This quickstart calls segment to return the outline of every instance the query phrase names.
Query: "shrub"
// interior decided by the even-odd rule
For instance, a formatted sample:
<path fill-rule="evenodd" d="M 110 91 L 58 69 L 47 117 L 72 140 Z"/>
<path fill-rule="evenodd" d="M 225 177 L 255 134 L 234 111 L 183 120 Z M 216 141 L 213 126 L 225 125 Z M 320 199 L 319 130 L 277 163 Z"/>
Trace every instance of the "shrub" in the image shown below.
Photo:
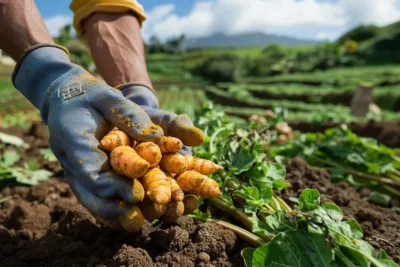
<path fill-rule="evenodd" d="M 377 26 L 371 25 L 361 25 L 348 32 L 341 37 L 340 37 L 338 41 L 339 43 L 343 43 L 349 40 L 360 42 L 373 38 L 377 36 L 379 32 L 379 28 Z"/>
<path fill-rule="evenodd" d="M 242 62 L 239 57 L 232 55 L 226 54 L 215 56 L 209 58 L 199 65 L 192 69 L 193 74 L 202 76 L 212 81 L 217 82 L 229 82 L 237 80 L 241 76 L 243 71 L 242 66 Z"/>

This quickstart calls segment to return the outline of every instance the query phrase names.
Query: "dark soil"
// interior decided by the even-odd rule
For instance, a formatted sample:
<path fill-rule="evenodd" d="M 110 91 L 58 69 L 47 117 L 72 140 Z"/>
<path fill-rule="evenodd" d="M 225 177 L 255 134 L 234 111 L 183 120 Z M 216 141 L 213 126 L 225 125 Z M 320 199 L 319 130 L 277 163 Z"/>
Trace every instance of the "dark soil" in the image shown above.
<path fill-rule="evenodd" d="M 338 104 L 343 105 L 350 106 L 353 95 L 353 92 L 344 92 L 327 94 L 318 96 L 312 95 L 299 95 L 279 93 L 273 93 L 266 91 L 251 91 L 251 93 L 254 97 L 262 99 L 286 100 L 296 101 L 300 101 L 308 103 L 323 103 Z"/>
<path fill-rule="evenodd" d="M 141 232 L 132 234 L 121 230 L 115 230 L 97 223 L 93 217 L 79 204 L 66 183 L 61 179 L 53 178 L 33 187 L 20 187 L 6 188 L 0 191 L 0 199 L 11 195 L 12 199 L 0 204 L 0 266 L 161 266 L 243 266 L 243 262 L 240 256 L 240 250 L 248 246 L 232 232 L 212 223 L 198 223 L 189 217 L 183 217 L 172 224 L 162 224 L 154 227 L 147 222 Z"/>
<path fill-rule="evenodd" d="M 356 134 L 363 137 L 367 137 L 376 139 L 380 143 L 389 147 L 394 148 L 400 148 L 400 122 L 384 121 L 378 122 L 374 121 L 370 121 L 366 123 L 347 123 L 347 126 Z M 344 123 L 313 123 L 301 121 L 288 121 L 289 125 L 295 130 L 305 133 L 311 132 L 312 133 L 319 132 L 323 132 L 328 129 L 339 126 Z M 248 119 L 249 115 L 244 113 L 236 112 L 227 112 L 227 114 L 234 116 L 240 117 L 244 119 Z"/>
<path fill-rule="evenodd" d="M 0 266 L 13 266 L 17 267 L 34 266 L 164 266 L 172 267 L 177 266 L 243 266 L 243 261 L 240 255 L 240 251 L 249 245 L 239 238 L 231 231 L 211 223 L 199 223 L 188 217 L 183 217 L 174 223 L 154 226 L 147 222 L 140 232 L 134 234 L 109 228 L 97 222 L 86 209 L 80 205 L 62 176 L 61 168 L 55 163 L 42 162 L 42 167 L 50 170 L 60 175 L 33 187 L 20 186 L 3 188 L 0 192 L 0 223 Z M 32 146 L 23 153 L 23 160 L 41 157 L 38 149 L 48 147 L 48 133 L 43 123 L 35 123 L 28 131 L 24 131 L 19 128 L 0 129 L 0 130 L 21 137 Z"/>
<path fill-rule="evenodd" d="M 400 147 L 400 122 L 379 122 L 371 121 L 367 123 L 351 123 L 347 124 L 350 129 L 356 134 L 360 136 L 365 137 L 375 138 L 379 142 L 389 147 L 393 147 L 395 148 Z M 289 125 L 295 130 L 303 132 L 322 132 L 330 128 L 340 125 L 339 123 L 322 123 L 314 124 L 303 122 L 289 122 Z"/>
<path fill-rule="evenodd" d="M 376 248 L 385 250 L 396 262 L 400 263 L 400 216 L 394 210 L 369 203 L 362 198 L 365 196 L 363 191 L 358 192 L 346 183 L 330 184 L 330 175 L 327 171 L 311 167 L 302 158 L 294 158 L 287 166 L 287 180 L 292 186 L 282 191 L 282 196 L 284 200 L 290 203 L 289 197 L 298 197 L 301 192 L 307 188 L 317 189 L 321 194 L 321 202 L 331 201 L 335 203 L 343 209 L 345 219 L 355 218 L 361 225 L 364 231 L 364 239 Z"/>

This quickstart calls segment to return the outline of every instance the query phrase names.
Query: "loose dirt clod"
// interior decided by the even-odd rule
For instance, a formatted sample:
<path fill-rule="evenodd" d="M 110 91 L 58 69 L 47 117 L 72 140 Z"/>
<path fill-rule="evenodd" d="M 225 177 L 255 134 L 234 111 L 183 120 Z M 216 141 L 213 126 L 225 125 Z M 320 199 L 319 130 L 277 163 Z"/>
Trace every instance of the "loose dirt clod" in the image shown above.
<path fill-rule="evenodd" d="M 210 261 L 210 257 L 207 253 L 203 252 L 202 252 L 198 254 L 197 260 L 198 262 L 209 263 Z"/>
<path fill-rule="evenodd" d="M 124 244 L 116 253 L 113 259 L 110 263 L 110 266 L 138 266 L 149 267 L 154 266 L 153 261 L 145 250 L 139 248 L 135 248 Z"/>

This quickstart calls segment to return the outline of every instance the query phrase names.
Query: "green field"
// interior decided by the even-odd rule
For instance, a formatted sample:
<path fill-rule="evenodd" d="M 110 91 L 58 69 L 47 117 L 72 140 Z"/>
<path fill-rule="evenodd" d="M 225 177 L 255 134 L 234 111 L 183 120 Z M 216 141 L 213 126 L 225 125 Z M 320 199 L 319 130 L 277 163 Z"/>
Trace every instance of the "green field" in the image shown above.
<path fill-rule="evenodd" d="M 187 51 L 182 54 L 148 54 L 147 59 L 148 70 L 159 96 L 161 108 L 179 113 L 185 113 L 192 115 L 195 109 L 210 100 L 215 102 L 217 106 L 232 114 L 243 116 L 254 114 L 262 115 L 265 109 L 282 107 L 288 109 L 288 120 L 322 122 L 328 121 L 341 122 L 362 121 L 367 119 L 382 120 L 400 120 L 400 115 L 394 111 L 400 110 L 400 65 L 359 66 L 351 67 L 340 67 L 322 71 L 315 71 L 311 73 L 298 73 L 258 77 L 244 76 L 233 82 L 222 82 L 214 84 L 206 78 L 193 74 L 191 69 L 204 61 L 208 58 L 223 54 L 233 55 L 243 59 L 248 58 L 258 58 L 264 53 L 262 48 L 243 48 L 239 49 L 200 49 Z M 11 74 L 12 68 L 4 68 L 0 69 L 0 114 L 4 125 L 24 124 L 28 113 L 29 119 L 39 119 L 38 112 L 14 88 L 9 78 Z M 374 84 L 374 101 L 383 111 L 381 115 L 369 114 L 365 119 L 352 117 L 348 106 L 356 86 L 361 82 L 368 82 Z M 281 50 L 288 53 L 309 52 L 316 48 L 312 46 L 306 47 L 282 47 Z"/>
<path fill-rule="evenodd" d="M 326 71 L 317 71 L 310 73 L 297 73 L 286 75 L 282 75 L 262 78 L 248 77 L 241 79 L 241 82 L 256 83 L 274 83 L 281 82 L 304 83 L 329 84 L 338 86 L 339 85 L 355 85 L 359 82 L 370 82 L 375 84 L 400 83 L 400 65 L 383 65 L 381 66 L 371 66 L 349 67 L 344 67 L 333 69 Z"/>

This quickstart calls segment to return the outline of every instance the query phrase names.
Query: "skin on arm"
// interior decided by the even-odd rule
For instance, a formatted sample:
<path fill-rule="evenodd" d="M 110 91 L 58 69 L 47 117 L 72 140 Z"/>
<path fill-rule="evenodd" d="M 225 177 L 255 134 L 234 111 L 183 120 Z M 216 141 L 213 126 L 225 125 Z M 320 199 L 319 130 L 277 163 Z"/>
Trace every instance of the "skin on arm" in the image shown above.
<path fill-rule="evenodd" d="M 0 49 L 4 51 L 16 61 L 18 61 L 25 50 L 34 45 L 46 43 L 51 44 L 55 44 L 45 25 L 43 20 L 33 0 L 0 0 Z"/>
<path fill-rule="evenodd" d="M 94 60 L 99 72 L 107 83 L 112 86 L 128 83 L 142 84 L 152 89 L 152 84 L 149 77 L 146 66 L 143 41 L 141 36 L 139 20 L 133 13 L 95 13 L 85 20 L 83 25 L 85 30 L 89 46 Z"/>

